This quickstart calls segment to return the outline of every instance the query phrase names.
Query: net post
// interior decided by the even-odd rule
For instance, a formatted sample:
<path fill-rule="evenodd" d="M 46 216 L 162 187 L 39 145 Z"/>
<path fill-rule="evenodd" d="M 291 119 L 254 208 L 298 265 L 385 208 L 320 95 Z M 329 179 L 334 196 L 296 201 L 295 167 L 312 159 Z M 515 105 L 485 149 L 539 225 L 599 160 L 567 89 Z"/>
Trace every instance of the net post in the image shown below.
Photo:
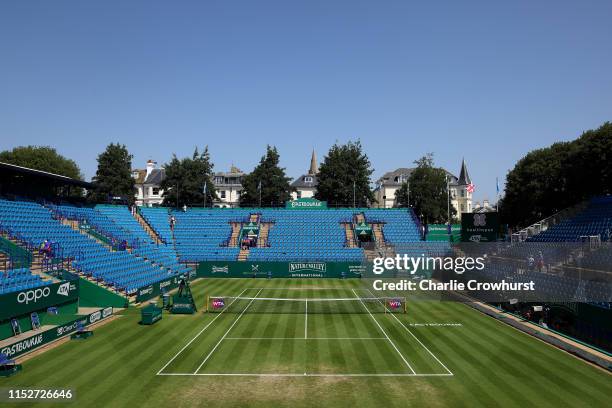
<path fill-rule="evenodd" d="M 209 295 L 207 295 L 206 298 L 206 302 L 204 310 L 206 314 L 208 312 L 209 302 L 210 304 L 209 299 Z"/>
<path fill-rule="evenodd" d="M 407 306 L 406 302 L 407 304 L 406 298 L 404 298 L 403 305 L 403 312 L 404 314 L 407 313 Z"/>

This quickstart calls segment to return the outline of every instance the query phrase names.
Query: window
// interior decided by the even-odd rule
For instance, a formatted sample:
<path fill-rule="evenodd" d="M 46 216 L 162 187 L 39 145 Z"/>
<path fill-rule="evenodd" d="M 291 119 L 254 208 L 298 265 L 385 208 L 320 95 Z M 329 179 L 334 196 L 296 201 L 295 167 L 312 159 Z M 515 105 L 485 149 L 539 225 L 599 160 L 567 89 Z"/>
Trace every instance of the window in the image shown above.
<path fill-rule="evenodd" d="M 157 196 L 158 196 L 160 191 L 159 187 L 153 187 L 152 191 L 152 195 Z"/>
<path fill-rule="evenodd" d="M 214 183 L 217 184 L 222 184 L 223 182 L 223 177 L 217 176 L 214 179 Z"/>
<path fill-rule="evenodd" d="M 297 193 L 297 197 L 298 199 L 302 198 L 302 192 L 298 190 Z"/>
<path fill-rule="evenodd" d="M 465 205 L 463 204 L 461 204 L 461 211 L 464 212 L 465 212 Z"/>
<path fill-rule="evenodd" d="M 313 182 L 313 178 L 309 176 L 305 176 L 304 178 L 304 182 L 307 183 L 311 183 Z"/>
<path fill-rule="evenodd" d="M 220 192 L 221 199 L 225 199 L 226 197 L 226 191 L 224 190 Z"/>
<path fill-rule="evenodd" d="M 461 197 L 465 197 L 465 190 L 462 189 L 461 192 Z"/>

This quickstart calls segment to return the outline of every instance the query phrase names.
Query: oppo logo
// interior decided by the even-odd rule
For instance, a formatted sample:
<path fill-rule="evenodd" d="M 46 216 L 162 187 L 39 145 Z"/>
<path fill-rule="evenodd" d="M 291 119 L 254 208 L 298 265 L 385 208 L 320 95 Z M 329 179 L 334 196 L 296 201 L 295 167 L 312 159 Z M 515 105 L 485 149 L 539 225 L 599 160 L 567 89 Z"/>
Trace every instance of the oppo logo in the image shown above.
<path fill-rule="evenodd" d="M 17 295 L 17 299 L 18 303 L 23 303 L 28 304 L 32 302 L 36 303 L 39 299 L 47 297 L 50 295 L 50 290 L 48 286 L 43 288 L 38 288 L 33 290 L 29 290 L 25 292 L 21 292 Z"/>

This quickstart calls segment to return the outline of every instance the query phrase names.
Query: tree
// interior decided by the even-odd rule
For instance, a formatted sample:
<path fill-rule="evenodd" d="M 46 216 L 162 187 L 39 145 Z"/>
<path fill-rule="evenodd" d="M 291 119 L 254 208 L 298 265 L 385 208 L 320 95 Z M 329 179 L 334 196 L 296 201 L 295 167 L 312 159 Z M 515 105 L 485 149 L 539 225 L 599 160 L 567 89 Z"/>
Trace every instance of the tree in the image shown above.
<path fill-rule="evenodd" d="M 52 173 L 72 178 L 72 179 L 83 180 L 83 177 L 77 164 L 72 160 L 61 155 L 53 148 L 46 146 L 20 146 L 13 149 L 0 152 L 0 162 L 11 164 Z M 50 196 L 59 193 L 60 195 L 65 194 L 74 197 L 82 197 L 84 191 L 79 187 L 72 187 L 67 191 L 57 191 L 51 186 L 39 186 L 38 194 L 42 196 Z"/>
<path fill-rule="evenodd" d="M 243 178 L 243 189 L 240 196 L 240 202 L 241 206 L 282 206 L 284 202 L 290 200 L 293 189 L 290 185 L 291 178 L 286 177 L 284 168 L 279 167 L 279 154 L 276 148 L 268 145 L 266 149 L 266 153 L 252 172 Z"/>
<path fill-rule="evenodd" d="M 370 161 L 365 153 L 363 153 L 360 141 L 354 142 L 350 141 L 342 146 L 337 143 L 332 146 L 319 169 L 317 191 L 315 198 L 326 201 L 331 205 L 340 206 L 351 206 L 364 207 L 376 201 L 373 191 L 370 187 L 371 183 L 370 178 L 373 172 Z"/>
<path fill-rule="evenodd" d="M 134 181 L 131 172 L 131 161 L 133 157 L 128 151 L 125 145 L 111 143 L 107 146 L 106 150 L 98 156 L 98 166 L 96 174 L 92 180 L 94 184 L 94 190 L 90 191 L 89 200 L 96 202 L 107 202 L 117 197 L 128 202 L 128 204 L 133 204 L 135 198 Z"/>
<path fill-rule="evenodd" d="M 0 162 L 2 162 L 43 171 L 65 176 L 82 181 L 83 177 L 77 165 L 73 160 L 67 158 L 57 153 L 56 149 L 46 146 L 19 146 L 10 151 L 4 151 L 0 152 Z"/>
<path fill-rule="evenodd" d="M 532 151 L 525 155 L 507 175 L 504 198 L 498 204 L 502 221 L 513 227 L 525 227 L 557 212 L 594 196 L 612 194 L 612 123 L 606 122 L 599 129 L 586 131 L 576 141 L 556 143 L 548 147 Z"/>
<path fill-rule="evenodd" d="M 213 167 L 207 145 L 201 155 L 196 147 L 191 158 L 184 158 L 180 161 L 174 154 L 170 163 L 165 164 L 165 179 L 161 182 L 161 187 L 164 191 L 164 199 L 163 204 L 167 206 L 172 206 L 181 207 L 185 205 L 192 207 L 203 206 L 206 201 L 206 206 L 211 206 L 216 196 L 215 186 L 212 182 Z M 205 200 L 204 188 L 206 185 L 206 198 Z"/>
<path fill-rule="evenodd" d="M 448 212 L 450 206 L 450 213 L 451 219 L 455 217 L 456 213 L 456 209 L 448 201 L 450 198 L 447 189 L 447 172 L 443 169 L 434 167 L 433 152 L 428 154 L 415 161 L 416 167 L 411 173 L 407 182 L 403 183 L 400 189 L 396 190 L 396 199 L 401 206 L 412 206 L 416 214 L 422 217 L 424 223 L 444 223 L 448 222 Z M 408 186 L 410 189 L 410 200 L 408 203 Z"/>

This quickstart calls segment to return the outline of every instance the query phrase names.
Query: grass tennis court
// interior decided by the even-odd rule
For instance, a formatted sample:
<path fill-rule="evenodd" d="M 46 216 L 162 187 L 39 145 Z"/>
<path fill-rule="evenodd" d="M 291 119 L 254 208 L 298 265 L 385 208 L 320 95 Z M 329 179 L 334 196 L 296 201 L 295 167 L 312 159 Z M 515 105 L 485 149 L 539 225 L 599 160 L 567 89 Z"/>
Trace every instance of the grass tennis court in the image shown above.
<path fill-rule="evenodd" d="M 573 406 L 606 407 L 612 392 L 612 377 L 607 373 L 458 303 L 407 300 L 407 313 L 383 313 L 373 304 L 347 304 L 326 310 L 309 299 L 373 297 L 358 280 L 206 279 L 193 284 L 192 289 L 200 311 L 194 315 L 164 315 L 162 321 L 152 326 L 139 326 L 140 310 L 130 309 L 114 321 L 97 329 L 94 336 L 85 342 L 68 342 L 23 363 L 26 375 L 1 380 L 1 386 L 36 387 L 71 387 L 76 389 L 77 401 L 81 406 L 230 406 L 285 406 L 289 407 L 316 406 L 357 407 L 379 405 L 394 407 L 417 406 Z M 259 300 L 238 300 L 247 303 L 221 313 L 202 313 L 207 295 L 251 298 L 308 298 L 309 313 L 305 312 L 305 302 L 295 302 L 275 314 L 261 308 Z"/>

